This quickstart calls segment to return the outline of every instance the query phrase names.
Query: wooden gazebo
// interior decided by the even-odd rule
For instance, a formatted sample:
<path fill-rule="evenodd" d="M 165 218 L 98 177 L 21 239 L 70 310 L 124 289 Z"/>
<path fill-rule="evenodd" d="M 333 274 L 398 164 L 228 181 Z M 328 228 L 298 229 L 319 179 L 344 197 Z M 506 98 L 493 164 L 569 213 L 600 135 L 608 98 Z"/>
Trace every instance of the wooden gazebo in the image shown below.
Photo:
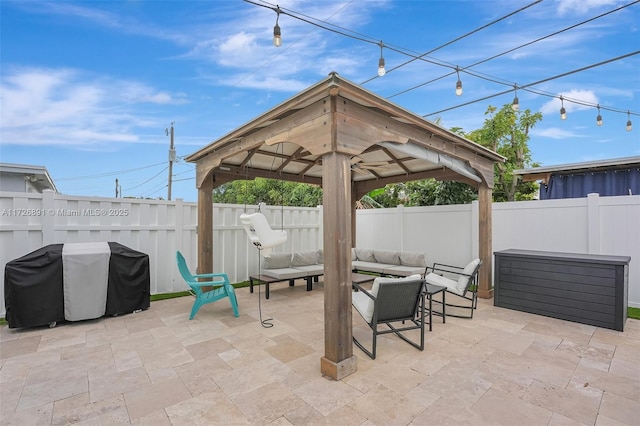
<path fill-rule="evenodd" d="M 504 161 L 503 157 L 396 105 L 351 82 L 332 72 L 328 77 L 187 157 L 187 161 L 196 163 L 196 184 L 198 191 L 198 271 L 207 272 L 213 269 L 213 216 L 212 193 L 214 188 L 229 181 L 262 177 L 321 185 L 323 189 L 323 219 L 325 339 L 325 354 L 320 363 L 321 373 L 338 380 L 356 371 L 356 360 L 352 348 L 351 271 L 351 249 L 355 241 L 355 221 L 356 201 L 371 190 L 393 183 L 430 178 L 465 182 L 479 190 L 479 255 L 483 262 L 481 270 L 479 296 L 485 298 L 492 297 L 491 201 L 494 176 L 494 163 Z"/>

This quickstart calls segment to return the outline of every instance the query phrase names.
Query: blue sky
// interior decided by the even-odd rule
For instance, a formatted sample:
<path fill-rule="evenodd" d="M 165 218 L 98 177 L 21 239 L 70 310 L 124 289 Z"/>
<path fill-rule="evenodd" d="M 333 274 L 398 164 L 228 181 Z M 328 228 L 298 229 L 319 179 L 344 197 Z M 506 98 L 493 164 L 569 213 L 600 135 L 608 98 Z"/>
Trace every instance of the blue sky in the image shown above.
<path fill-rule="evenodd" d="M 551 79 L 517 92 L 521 107 L 542 112 L 544 118 L 530 134 L 533 160 L 545 166 L 640 155 L 640 54 L 555 79 L 550 78 L 640 50 L 640 3 L 469 68 L 473 64 L 633 2 L 610 0 L 545 0 L 432 53 L 375 79 L 381 50 L 375 43 L 381 40 L 387 70 L 445 44 L 534 2 L 514 0 L 433 1 L 373 0 L 332 1 L 279 0 L 279 6 L 289 12 L 356 37 L 346 37 L 283 14 L 278 18 L 284 44 L 275 48 L 271 41 L 276 12 L 241 0 L 215 1 L 0 1 L 1 36 L 0 43 L 0 162 L 45 165 L 62 194 L 114 197 L 116 177 L 125 196 L 167 198 L 169 137 L 164 132 L 175 121 L 175 145 L 179 160 L 322 79 L 331 71 L 430 120 L 440 119 L 444 128 L 459 127 L 469 131 L 482 127 L 488 105 L 500 106 L 513 100 L 514 91 L 478 102 L 472 101 L 535 82 Z M 172 197 L 196 202 L 195 165 L 178 160 L 173 169 Z M 456 74 L 439 79 L 459 66 L 464 94 L 455 96 Z M 568 117 L 561 121 L 559 95 L 578 102 L 564 101 Z M 596 127 L 597 104 L 601 105 L 604 124 Z M 627 110 L 631 110 L 632 132 L 626 132 Z"/>

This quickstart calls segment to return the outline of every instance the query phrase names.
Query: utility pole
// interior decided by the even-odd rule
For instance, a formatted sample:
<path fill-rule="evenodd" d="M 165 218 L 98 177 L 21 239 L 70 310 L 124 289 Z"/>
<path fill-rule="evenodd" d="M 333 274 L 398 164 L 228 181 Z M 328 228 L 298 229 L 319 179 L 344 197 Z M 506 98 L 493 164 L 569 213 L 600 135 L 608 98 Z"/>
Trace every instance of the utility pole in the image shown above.
<path fill-rule="evenodd" d="M 169 163 L 168 186 L 168 199 L 170 202 L 172 195 L 171 196 L 172 187 L 172 173 L 173 163 L 176 159 L 176 153 L 174 147 L 174 123 L 172 121 L 170 131 L 170 140 L 169 159 Z M 168 129 L 165 129 L 166 134 Z"/>
<path fill-rule="evenodd" d="M 115 182 L 115 198 L 118 198 L 119 189 L 118 180 L 116 177 Z"/>

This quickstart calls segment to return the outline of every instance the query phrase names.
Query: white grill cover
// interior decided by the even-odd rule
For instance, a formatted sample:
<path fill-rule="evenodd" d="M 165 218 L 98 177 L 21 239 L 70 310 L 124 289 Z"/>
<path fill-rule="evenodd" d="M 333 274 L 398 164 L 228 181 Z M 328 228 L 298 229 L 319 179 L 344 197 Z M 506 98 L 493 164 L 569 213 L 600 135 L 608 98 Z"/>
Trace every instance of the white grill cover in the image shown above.
<path fill-rule="evenodd" d="M 111 252 L 108 243 L 103 242 L 95 243 L 65 243 L 62 250 L 64 310 L 65 319 L 69 321 L 75 321 L 98 318 L 104 316 L 106 311 L 109 264 Z"/>

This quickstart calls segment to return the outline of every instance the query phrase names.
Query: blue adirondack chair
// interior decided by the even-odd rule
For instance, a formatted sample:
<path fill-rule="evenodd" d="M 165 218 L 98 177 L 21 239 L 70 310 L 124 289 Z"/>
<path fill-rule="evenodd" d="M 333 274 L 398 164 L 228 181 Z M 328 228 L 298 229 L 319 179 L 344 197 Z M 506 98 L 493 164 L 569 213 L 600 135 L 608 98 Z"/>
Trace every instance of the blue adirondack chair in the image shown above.
<path fill-rule="evenodd" d="M 235 317 L 239 316 L 238 305 L 234 288 L 230 283 L 226 273 L 214 273 L 193 275 L 189 270 L 183 255 L 177 250 L 176 255 L 178 268 L 182 277 L 191 288 L 195 295 L 195 299 L 189 319 L 192 320 L 200 308 L 204 305 L 228 297 L 230 301 Z M 205 291 L 202 287 L 214 287 Z M 199 281 L 199 279 L 209 279 L 205 281 Z"/>

